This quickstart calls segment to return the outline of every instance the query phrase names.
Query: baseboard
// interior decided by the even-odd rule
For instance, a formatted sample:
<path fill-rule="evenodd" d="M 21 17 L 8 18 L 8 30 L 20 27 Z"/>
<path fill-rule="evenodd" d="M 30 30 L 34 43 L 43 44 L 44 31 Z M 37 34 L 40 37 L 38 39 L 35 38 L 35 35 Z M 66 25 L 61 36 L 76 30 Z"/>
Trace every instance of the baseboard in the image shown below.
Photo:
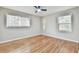
<path fill-rule="evenodd" d="M 32 35 L 28 35 L 16 38 L 10 39 L 5 41 L 1 41 L 0 44 L 9 42 L 22 39 L 25 38 L 27 38 L 40 35 L 42 34 L 34 34 Z"/>
<path fill-rule="evenodd" d="M 65 38 L 58 36 L 50 34 L 44 33 L 41 34 L 44 35 L 57 38 L 70 41 L 79 43 L 79 42 L 71 39 Z"/>
<path fill-rule="evenodd" d="M 65 40 L 71 41 L 79 43 L 78 41 L 73 40 L 66 38 L 61 37 L 49 34 L 43 33 L 41 34 L 35 34 L 26 36 L 15 38 L 9 40 L 3 41 L 0 42 L 0 44 L 13 41 L 18 40 L 25 38 L 27 38 L 40 35 L 44 35 L 52 37 L 54 37 Z"/>

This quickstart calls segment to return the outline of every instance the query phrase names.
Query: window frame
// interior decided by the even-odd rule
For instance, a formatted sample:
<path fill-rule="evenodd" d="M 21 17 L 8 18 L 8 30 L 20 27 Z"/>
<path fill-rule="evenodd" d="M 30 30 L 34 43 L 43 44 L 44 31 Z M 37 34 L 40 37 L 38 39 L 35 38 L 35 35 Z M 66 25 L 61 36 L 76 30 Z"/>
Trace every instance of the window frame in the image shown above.
<path fill-rule="evenodd" d="M 73 24 L 72 14 L 73 13 L 69 14 L 62 15 L 58 17 L 57 16 L 57 21 L 58 25 L 57 24 L 58 32 L 72 32 L 73 30 L 72 25 L 73 27 L 72 23 Z M 69 16 L 70 14 L 71 18 L 70 21 L 71 19 L 71 23 L 59 23 L 59 19 L 58 18 L 60 17 Z M 63 25 L 67 24 L 70 24 L 71 28 L 71 30 L 61 30 L 60 31 L 59 26 L 63 24 Z"/>

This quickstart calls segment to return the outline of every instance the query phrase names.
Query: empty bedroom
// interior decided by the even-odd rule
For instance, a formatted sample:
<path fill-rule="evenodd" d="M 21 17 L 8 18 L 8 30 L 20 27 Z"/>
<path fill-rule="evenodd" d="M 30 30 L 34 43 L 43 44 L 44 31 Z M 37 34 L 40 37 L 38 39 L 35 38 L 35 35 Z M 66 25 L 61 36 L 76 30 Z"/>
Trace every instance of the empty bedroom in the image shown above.
<path fill-rule="evenodd" d="M 0 53 L 79 53 L 79 7 L 77 6 L 0 6 Z"/>

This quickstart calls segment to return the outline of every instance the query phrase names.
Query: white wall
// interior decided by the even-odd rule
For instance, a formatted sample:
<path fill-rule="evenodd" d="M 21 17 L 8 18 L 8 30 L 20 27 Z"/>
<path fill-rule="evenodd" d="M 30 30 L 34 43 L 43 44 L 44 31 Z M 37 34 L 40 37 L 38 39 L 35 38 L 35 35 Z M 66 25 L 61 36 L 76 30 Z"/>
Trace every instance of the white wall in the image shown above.
<path fill-rule="evenodd" d="M 43 33 L 45 34 L 57 36 L 64 38 L 71 39 L 69 40 L 79 41 L 79 9 L 75 8 L 75 9 L 68 10 L 60 12 L 58 12 L 54 14 L 41 18 L 36 16 L 31 15 L 21 12 L 8 9 L 2 8 L 0 8 L 0 42 L 3 41 L 11 40 L 21 37 L 26 36 L 27 37 L 32 36 Z M 22 16 L 26 16 L 31 18 L 31 27 L 29 28 L 7 28 L 5 25 L 5 19 L 6 21 L 5 16 L 6 14 L 10 14 Z M 56 18 L 62 14 L 66 14 L 64 13 L 72 13 L 73 15 L 73 32 L 71 33 L 64 33 L 58 32 L 57 27 L 56 19 L 57 20 Z"/>
<path fill-rule="evenodd" d="M 0 8 L 0 42 L 3 41 L 5 41 L 18 38 L 20 37 L 27 36 L 25 37 L 32 36 L 33 34 L 33 36 L 41 33 L 40 30 L 40 17 L 34 16 L 21 12 L 8 9 L 2 8 Z M 5 19 L 6 21 L 5 15 L 7 14 L 11 14 L 15 15 L 24 16 L 25 17 L 26 16 L 31 18 L 31 27 L 27 28 L 7 28 L 5 24 Z"/>
<path fill-rule="evenodd" d="M 43 25 L 45 28 L 43 32 L 45 34 L 55 36 L 61 37 L 67 39 L 69 39 L 75 41 L 79 41 L 79 13 L 78 8 L 73 8 L 75 9 L 65 10 L 67 11 L 58 12 L 54 14 L 44 17 L 43 20 L 46 20 L 44 21 L 45 23 Z M 73 17 L 73 32 L 71 33 L 66 33 L 58 32 L 57 25 L 56 20 L 57 22 L 57 17 L 63 14 L 67 14 L 65 13 L 72 13 Z"/>

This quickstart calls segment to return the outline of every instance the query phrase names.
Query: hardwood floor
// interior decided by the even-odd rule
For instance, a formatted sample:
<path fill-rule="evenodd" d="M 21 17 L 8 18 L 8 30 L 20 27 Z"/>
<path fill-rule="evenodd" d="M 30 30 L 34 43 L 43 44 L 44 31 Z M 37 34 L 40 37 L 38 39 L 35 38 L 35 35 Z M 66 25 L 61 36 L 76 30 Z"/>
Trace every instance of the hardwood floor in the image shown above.
<path fill-rule="evenodd" d="M 60 39 L 55 38 L 42 35 L 40 35 L 33 37 L 29 38 L 25 38 L 21 40 L 18 40 L 6 43 L 2 44 L 0 44 L 0 52 L 3 53 L 26 53 L 24 52 L 29 53 L 77 53 L 79 49 L 79 44 L 78 46 L 79 43 L 72 42 Z"/>

